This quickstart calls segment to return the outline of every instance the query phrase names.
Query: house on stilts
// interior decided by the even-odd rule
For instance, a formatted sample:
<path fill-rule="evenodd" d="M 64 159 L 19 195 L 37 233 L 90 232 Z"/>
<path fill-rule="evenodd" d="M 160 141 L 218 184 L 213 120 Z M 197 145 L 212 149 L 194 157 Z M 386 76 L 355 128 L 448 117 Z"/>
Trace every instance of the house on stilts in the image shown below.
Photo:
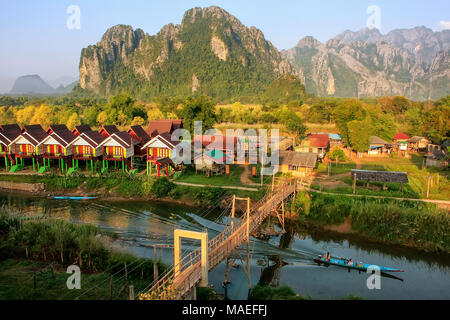
<path fill-rule="evenodd" d="M 24 168 L 27 159 L 32 159 L 33 171 L 39 170 L 41 165 L 43 166 L 44 164 L 42 156 L 43 152 L 43 146 L 41 143 L 48 135 L 46 131 L 39 125 L 27 125 L 22 129 L 22 133 L 18 136 L 14 140 L 11 144 L 11 152 L 14 156 L 16 160 L 15 165 L 11 168 L 10 172 L 15 172 Z"/>
<path fill-rule="evenodd" d="M 179 141 L 173 141 L 171 138 L 171 133 L 166 132 L 156 136 L 145 144 L 142 148 L 146 152 L 147 166 L 147 174 L 151 176 L 153 167 L 156 167 L 158 177 L 162 176 L 161 175 L 161 171 L 165 169 L 166 171 L 166 176 L 169 176 L 169 174 L 172 169 L 176 170 L 176 166 L 172 159 L 172 156 L 175 156 L 175 150 L 176 146 L 181 142 Z"/>
<path fill-rule="evenodd" d="M 97 168 L 97 163 L 102 159 L 103 151 L 101 144 L 106 138 L 97 131 L 91 131 L 83 132 L 78 136 L 70 143 L 68 147 L 71 148 L 72 158 L 72 169 L 68 173 L 72 172 L 79 168 L 79 161 L 85 161 L 86 166 L 86 170 L 88 170 L 90 164 L 91 174 L 95 173 Z"/>
<path fill-rule="evenodd" d="M 4 158 L 6 172 L 15 164 L 15 158 L 13 153 L 11 153 L 11 145 L 14 140 L 21 134 L 21 128 L 16 124 L 11 124 L 7 125 L 0 125 L 0 157 Z"/>
<path fill-rule="evenodd" d="M 43 166 L 39 170 L 40 174 L 44 172 L 51 168 L 52 162 L 57 161 L 60 171 L 63 172 L 68 171 L 70 159 L 72 152 L 71 148 L 69 148 L 70 143 L 76 138 L 75 134 L 74 134 L 68 129 L 66 125 L 51 125 L 47 131 L 47 137 L 42 140 L 37 147 L 42 146 L 42 150 Z"/>
<path fill-rule="evenodd" d="M 109 169 L 109 165 L 110 163 L 114 164 L 115 168 L 120 167 L 120 162 L 122 167 L 122 171 L 125 172 L 126 168 L 130 170 L 134 170 L 134 150 L 135 146 L 140 142 L 127 132 L 117 132 L 112 134 L 103 141 L 99 145 L 102 149 L 102 172 L 107 172 Z"/>

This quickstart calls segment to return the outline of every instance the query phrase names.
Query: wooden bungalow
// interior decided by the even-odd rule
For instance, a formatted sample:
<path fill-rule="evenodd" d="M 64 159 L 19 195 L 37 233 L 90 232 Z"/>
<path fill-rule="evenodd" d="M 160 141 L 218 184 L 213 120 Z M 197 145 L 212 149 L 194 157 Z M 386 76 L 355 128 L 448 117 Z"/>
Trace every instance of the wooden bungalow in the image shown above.
<path fill-rule="evenodd" d="M 160 172 L 165 166 L 168 171 L 170 168 L 164 165 L 169 161 L 161 162 L 161 160 L 166 158 L 171 159 L 173 154 L 175 148 L 180 142 L 171 140 L 171 134 L 166 132 L 156 136 L 145 144 L 142 148 L 146 155 L 147 161 L 147 174 L 151 175 L 153 166 L 156 166 L 158 171 L 158 176 L 160 176 Z M 171 167 L 175 167 L 172 160 L 171 160 L 172 164 Z"/>
<path fill-rule="evenodd" d="M 22 129 L 22 133 L 18 136 L 14 140 L 11 144 L 11 153 L 15 154 L 16 163 L 11 170 L 14 172 L 18 170 L 19 166 L 18 162 L 20 162 L 20 166 L 23 167 L 26 160 L 23 159 L 32 158 L 33 170 L 36 170 L 36 163 L 39 169 L 39 160 L 43 153 L 43 147 L 41 143 L 48 135 L 46 131 L 39 125 L 27 125 Z"/>
<path fill-rule="evenodd" d="M 151 138 L 153 138 L 160 134 L 164 133 L 168 133 L 171 134 L 176 130 L 184 127 L 183 126 L 182 120 L 177 120 L 165 119 L 163 120 L 153 120 L 149 121 L 149 123 L 147 131 Z"/>
<path fill-rule="evenodd" d="M 145 157 L 146 153 L 146 149 L 142 147 L 146 144 L 151 140 L 151 138 L 143 128 L 139 125 L 134 125 L 136 126 L 131 126 L 131 127 L 128 131 L 129 134 L 139 141 L 139 142 L 136 146 L 134 152 L 135 156 L 141 157 Z"/>
<path fill-rule="evenodd" d="M 43 163 L 43 167 L 40 171 L 45 171 L 47 167 L 50 168 L 52 160 L 58 160 L 61 171 L 68 170 L 68 162 L 69 158 L 72 154 L 72 149 L 69 147 L 70 143 L 77 137 L 64 125 L 51 125 L 47 131 L 48 136 L 40 142 L 38 146 L 43 146 L 42 151 Z"/>
<path fill-rule="evenodd" d="M 369 139 L 369 146 L 368 155 L 382 155 L 388 153 L 390 153 L 390 143 L 376 136 L 371 136 Z"/>
<path fill-rule="evenodd" d="M 407 135 L 403 133 L 400 132 L 394 135 L 394 145 L 397 151 L 407 151 L 408 149 L 408 143 L 410 139 L 411 138 Z"/>
<path fill-rule="evenodd" d="M 69 147 L 71 148 L 72 156 L 72 168 L 79 169 L 79 161 L 86 161 L 86 168 L 90 164 L 91 170 L 93 174 L 95 172 L 96 162 L 103 154 L 102 148 L 100 145 L 106 138 L 97 131 L 88 131 L 82 133 L 78 136 L 70 143 Z"/>
<path fill-rule="evenodd" d="M 218 150 L 224 153 L 230 161 L 234 162 L 235 158 L 236 158 L 237 148 L 239 141 L 238 137 L 232 136 L 210 135 L 195 136 L 192 142 L 193 147 L 192 150 L 194 150 L 197 144 L 201 144 L 202 150 L 207 151 Z"/>
<path fill-rule="evenodd" d="M 280 152 L 280 159 L 279 168 L 282 173 L 288 173 L 294 176 L 299 177 L 307 177 L 312 175 L 313 171 L 316 166 L 317 162 L 317 157 L 315 153 L 304 152 L 289 151 L 285 152 Z"/>
<path fill-rule="evenodd" d="M 0 157 L 4 157 L 5 161 L 5 167 L 7 171 L 15 162 L 14 154 L 11 154 L 11 145 L 14 140 L 21 134 L 21 128 L 16 124 L 12 124 L 10 125 L 0 125 Z"/>
<path fill-rule="evenodd" d="M 119 162 L 122 162 L 122 171 L 125 171 L 125 167 L 126 165 L 129 169 L 133 169 L 134 159 L 134 146 L 140 142 L 126 132 L 118 132 L 112 134 L 99 144 L 100 147 L 102 147 L 103 171 L 108 170 L 109 168 L 109 162 L 113 162 L 116 167 Z"/>
<path fill-rule="evenodd" d="M 114 125 L 104 125 L 100 131 L 100 134 L 107 138 L 113 134 L 115 133 L 119 133 L 121 131 Z"/>
<path fill-rule="evenodd" d="M 75 128 L 71 132 L 77 136 L 79 136 L 83 133 L 93 131 L 89 125 L 78 125 L 80 126 L 75 126 Z"/>
<path fill-rule="evenodd" d="M 319 159 L 323 159 L 328 151 L 330 145 L 329 138 L 329 134 L 309 134 L 301 143 L 300 147 L 295 148 L 295 151 L 299 152 L 316 154 Z"/>
<path fill-rule="evenodd" d="M 207 176 L 218 175 L 226 173 L 226 167 L 227 163 L 231 162 L 229 155 L 218 149 L 206 149 L 202 154 L 198 154 L 194 159 L 195 167 L 196 171 L 201 171 L 207 174 Z"/>
<path fill-rule="evenodd" d="M 356 193 L 356 181 L 362 181 L 367 182 L 367 187 L 371 181 L 382 182 L 383 184 L 383 189 L 387 189 L 386 187 L 386 183 L 400 183 L 403 192 L 403 185 L 409 182 L 408 177 L 406 172 L 379 171 L 369 170 L 364 170 L 353 169 L 351 172 L 351 176 L 353 183 L 353 192 Z"/>
<path fill-rule="evenodd" d="M 412 151 L 422 151 L 427 150 L 427 146 L 431 143 L 431 141 L 424 137 L 417 136 L 413 136 L 413 137 L 409 139 L 409 146 Z"/>

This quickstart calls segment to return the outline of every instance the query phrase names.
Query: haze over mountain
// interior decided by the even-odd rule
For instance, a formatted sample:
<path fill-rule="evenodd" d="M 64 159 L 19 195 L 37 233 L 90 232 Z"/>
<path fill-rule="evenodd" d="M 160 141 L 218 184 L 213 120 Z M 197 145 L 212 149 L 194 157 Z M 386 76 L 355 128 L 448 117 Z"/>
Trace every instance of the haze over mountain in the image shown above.
<path fill-rule="evenodd" d="M 322 96 L 356 97 L 390 95 L 403 95 L 413 99 L 421 100 L 428 99 L 437 99 L 450 93 L 450 30 L 436 32 L 424 27 L 418 27 L 411 29 L 398 29 L 383 35 L 376 29 L 370 30 L 366 28 L 356 32 L 346 31 L 323 44 L 312 37 L 306 37 L 300 40 L 296 47 L 282 53 L 289 60 L 298 76 L 304 81 L 307 91 Z"/>
<path fill-rule="evenodd" d="M 14 95 L 24 95 L 35 94 L 42 95 L 65 94 L 71 92 L 77 83 L 79 81 L 74 81 L 66 85 L 60 84 L 56 89 L 51 86 L 46 82 L 38 75 L 28 75 L 22 76 L 16 79 L 12 88 L 9 94 Z"/>

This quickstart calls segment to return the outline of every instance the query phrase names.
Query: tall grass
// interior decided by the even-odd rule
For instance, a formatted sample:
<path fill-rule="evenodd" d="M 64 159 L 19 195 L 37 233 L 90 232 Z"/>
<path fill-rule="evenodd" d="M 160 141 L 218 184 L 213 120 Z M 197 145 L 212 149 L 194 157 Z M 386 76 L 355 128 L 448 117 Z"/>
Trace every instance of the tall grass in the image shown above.
<path fill-rule="evenodd" d="M 359 198 L 351 198 L 320 194 L 311 194 L 310 215 L 302 214 L 301 210 L 297 212 L 301 220 L 323 226 L 344 223 L 347 219 L 351 224 L 352 230 L 367 238 L 382 242 L 412 246 L 428 251 L 437 252 L 450 252 L 450 219 L 445 212 L 438 211 L 434 205 L 406 200 L 402 201 L 383 199 Z M 301 206 L 292 206 L 293 210 Z"/>

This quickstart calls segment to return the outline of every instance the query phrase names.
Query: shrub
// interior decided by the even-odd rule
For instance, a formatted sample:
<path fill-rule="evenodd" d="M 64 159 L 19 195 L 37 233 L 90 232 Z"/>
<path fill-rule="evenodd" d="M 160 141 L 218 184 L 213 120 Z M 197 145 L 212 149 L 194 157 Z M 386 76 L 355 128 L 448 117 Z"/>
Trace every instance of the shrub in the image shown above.
<path fill-rule="evenodd" d="M 175 188 L 175 184 L 170 181 L 165 177 L 164 177 L 157 180 L 152 184 L 151 189 L 152 193 L 156 195 L 159 199 L 160 198 L 167 196 L 171 190 Z"/>

